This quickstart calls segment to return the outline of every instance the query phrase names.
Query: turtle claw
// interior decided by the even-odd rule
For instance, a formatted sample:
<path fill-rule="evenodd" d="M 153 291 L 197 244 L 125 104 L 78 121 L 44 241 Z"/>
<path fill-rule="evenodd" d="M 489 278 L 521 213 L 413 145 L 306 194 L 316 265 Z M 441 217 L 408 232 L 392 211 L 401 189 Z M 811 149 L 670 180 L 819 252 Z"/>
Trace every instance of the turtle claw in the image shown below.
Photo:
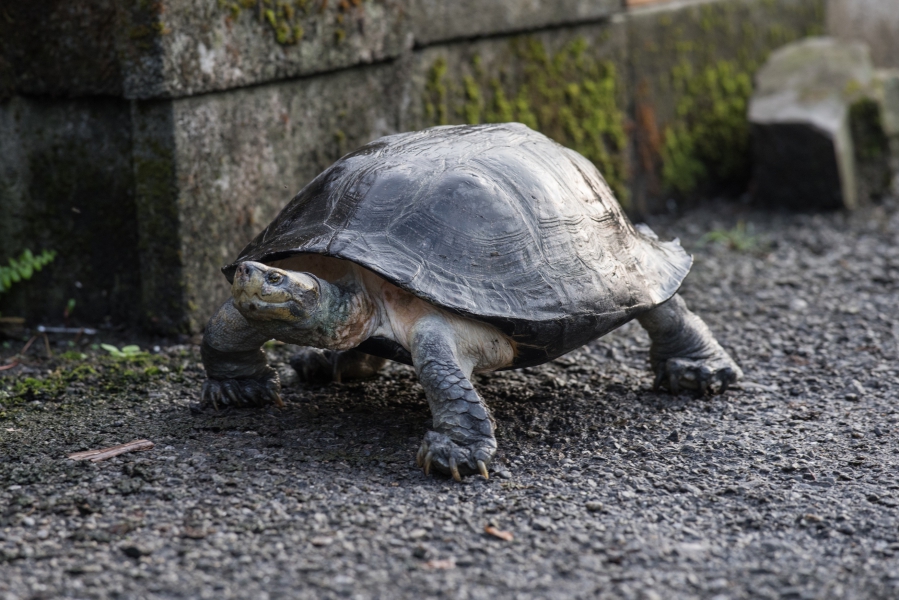
<path fill-rule="evenodd" d="M 422 443 L 416 456 L 416 462 L 417 466 L 422 467 L 424 466 L 424 460 L 426 455 L 428 451 L 428 447 L 426 443 Z"/>
<path fill-rule="evenodd" d="M 450 471 L 454 480 L 461 483 L 461 477 L 455 457 L 451 454 L 449 457 L 449 465 Z"/>
<path fill-rule="evenodd" d="M 726 355 L 702 359 L 671 358 L 659 365 L 656 375 L 654 389 L 658 389 L 660 383 L 666 382 L 668 390 L 675 395 L 682 390 L 692 390 L 704 395 L 708 393 L 719 394 L 727 390 L 730 385 L 742 377 L 742 372 L 738 366 Z"/>
<path fill-rule="evenodd" d="M 432 469 L 451 476 L 455 481 L 461 482 L 464 475 L 481 474 L 485 479 L 489 479 L 488 466 L 495 452 L 496 444 L 494 438 L 484 438 L 466 446 L 456 443 L 446 435 L 431 431 L 427 433 L 416 457 L 417 464 L 423 468 L 425 475 L 429 475 Z"/>
<path fill-rule="evenodd" d="M 201 406 L 211 405 L 216 411 L 221 407 L 258 407 L 272 404 L 280 408 L 285 406 L 280 396 L 280 385 L 277 374 L 273 369 L 262 379 L 225 379 L 221 380 L 210 378 L 203 384 L 201 395 Z"/>

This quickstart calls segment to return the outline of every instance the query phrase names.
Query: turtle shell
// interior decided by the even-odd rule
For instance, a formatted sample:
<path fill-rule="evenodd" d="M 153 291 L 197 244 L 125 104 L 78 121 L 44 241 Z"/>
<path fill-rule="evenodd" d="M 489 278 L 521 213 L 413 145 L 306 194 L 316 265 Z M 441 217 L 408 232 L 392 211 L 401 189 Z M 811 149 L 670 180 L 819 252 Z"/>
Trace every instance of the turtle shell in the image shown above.
<path fill-rule="evenodd" d="M 586 158 L 519 123 L 467 126 L 445 126 L 380 138 L 341 158 L 300 191 L 267 228 L 258 235 L 223 272 L 231 282 L 236 265 L 243 261 L 271 262 L 302 253 L 314 253 L 352 261 L 436 306 L 495 326 L 517 343 L 516 367 L 543 363 L 595 339 L 670 298 L 679 288 L 693 261 L 676 241 L 661 243 L 647 227 L 634 228 L 598 170 Z"/>

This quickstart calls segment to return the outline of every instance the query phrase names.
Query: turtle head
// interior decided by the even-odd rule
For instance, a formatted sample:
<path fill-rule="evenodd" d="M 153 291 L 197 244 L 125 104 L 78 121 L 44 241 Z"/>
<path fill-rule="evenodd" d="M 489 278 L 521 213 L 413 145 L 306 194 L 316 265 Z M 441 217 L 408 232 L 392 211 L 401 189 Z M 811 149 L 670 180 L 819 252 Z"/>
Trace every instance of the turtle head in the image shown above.
<path fill-rule="evenodd" d="M 250 321 L 279 321 L 299 324 L 308 320 L 320 309 L 322 293 L 322 281 L 311 274 L 284 270 L 268 266 L 258 262 L 247 261 L 239 264 L 236 269 L 231 290 L 235 306 L 242 315 Z"/>

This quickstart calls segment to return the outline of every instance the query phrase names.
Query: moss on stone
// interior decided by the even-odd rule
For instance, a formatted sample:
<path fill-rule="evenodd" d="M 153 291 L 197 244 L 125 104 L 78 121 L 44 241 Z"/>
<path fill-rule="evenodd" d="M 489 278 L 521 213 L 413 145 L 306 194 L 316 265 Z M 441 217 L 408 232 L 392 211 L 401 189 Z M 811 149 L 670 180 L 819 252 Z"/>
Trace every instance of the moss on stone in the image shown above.
<path fill-rule="evenodd" d="M 856 158 L 860 161 L 883 159 L 889 151 L 889 142 L 882 125 L 880 107 L 876 100 L 868 98 L 863 98 L 850 105 L 850 125 Z"/>
<path fill-rule="evenodd" d="M 319 1 L 317 10 L 313 10 L 314 0 L 295 0 L 291 1 L 275 0 L 218 0 L 219 9 L 226 14 L 226 18 L 236 22 L 244 12 L 249 12 L 262 28 L 270 33 L 278 44 L 285 46 L 295 45 L 303 41 L 305 30 L 303 23 L 304 19 L 319 18 L 329 9 L 329 1 L 323 0 Z M 336 27 L 333 31 L 334 44 L 339 44 L 345 41 L 348 35 L 345 23 L 350 13 L 363 5 L 363 0 L 341 0 L 335 4 L 333 10 Z"/>
<path fill-rule="evenodd" d="M 752 90 L 751 76 L 733 61 L 721 61 L 696 73 L 690 63 L 684 61 L 673 70 L 674 89 L 679 98 L 676 107 L 677 119 L 665 129 L 662 153 L 662 178 L 666 188 L 686 194 L 695 189 L 702 182 L 711 178 L 718 181 L 726 181 L 747 176 L 749 132 L 746 116 L 748 100 Z"/>
<path fill-rule="evenodd" d="M 595 164 L 623 203 L 627 203 L 625 115 L 622 106 L 622 79 L 614 63 L 594 55 L 585 39 L 579 38 L 567 44 L 555 53 L 548 51 L 542 42 L 531 36 L 512 39 L 508 50 L 511 62 L 502 66 L 486 66 L 477 54 L 451 74 L 444 58 L 435 59 L 428 72 L 423 100 L 425 117 L 431 126 L 455 123 L 485 123 L 518 121 L 581 153 Z"/>
<path fill-rule="evenodd" d="M 661 110 L 660 144 L 649 149 L 655 153 L 662 185 L 667 191 L 688 195 L 709 186 L 746 183 L 749 172 L 749 135 L 747 108 L 752 89 L 752 77 L 771 51 L 823 26 L 823 0 L 761 1 L 732 0 L 698 6 L 647 19 L 630 32 L 633 39 L 653 39 L 652 48 L 636 48 L 635 67 L 639 73 L 657 72 L 654 80 L 646 80 L 652 91 L 641 101 L 656 112 L 666 104 L 673 107 L 673 114 L 666 114 L 670 108 Z"/>

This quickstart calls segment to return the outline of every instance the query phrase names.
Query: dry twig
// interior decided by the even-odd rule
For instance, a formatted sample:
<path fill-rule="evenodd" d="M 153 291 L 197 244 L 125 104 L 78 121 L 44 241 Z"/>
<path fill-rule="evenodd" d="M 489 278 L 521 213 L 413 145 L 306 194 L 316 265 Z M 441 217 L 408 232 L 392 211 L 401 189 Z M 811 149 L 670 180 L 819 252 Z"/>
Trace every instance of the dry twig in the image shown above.
<path fill-rule="evenodd" d="M 68 455 L 67 458 L 74 460 L 84 460 L 88 459 L 95 463 L 125 453 L 137 451 L 143 451 L 152 449 L 156 444 L 148 440 L 136 440 L 131 442 L 108 448 L 79 452 Z"/>
<path fill-rule="evenodd" d="M 486 525 L 484 529 L 485 533 L 505 541 L 512 541 L 514 537 L 513 533 L 506 531 L 502 531 L 491 525 Z"/>

